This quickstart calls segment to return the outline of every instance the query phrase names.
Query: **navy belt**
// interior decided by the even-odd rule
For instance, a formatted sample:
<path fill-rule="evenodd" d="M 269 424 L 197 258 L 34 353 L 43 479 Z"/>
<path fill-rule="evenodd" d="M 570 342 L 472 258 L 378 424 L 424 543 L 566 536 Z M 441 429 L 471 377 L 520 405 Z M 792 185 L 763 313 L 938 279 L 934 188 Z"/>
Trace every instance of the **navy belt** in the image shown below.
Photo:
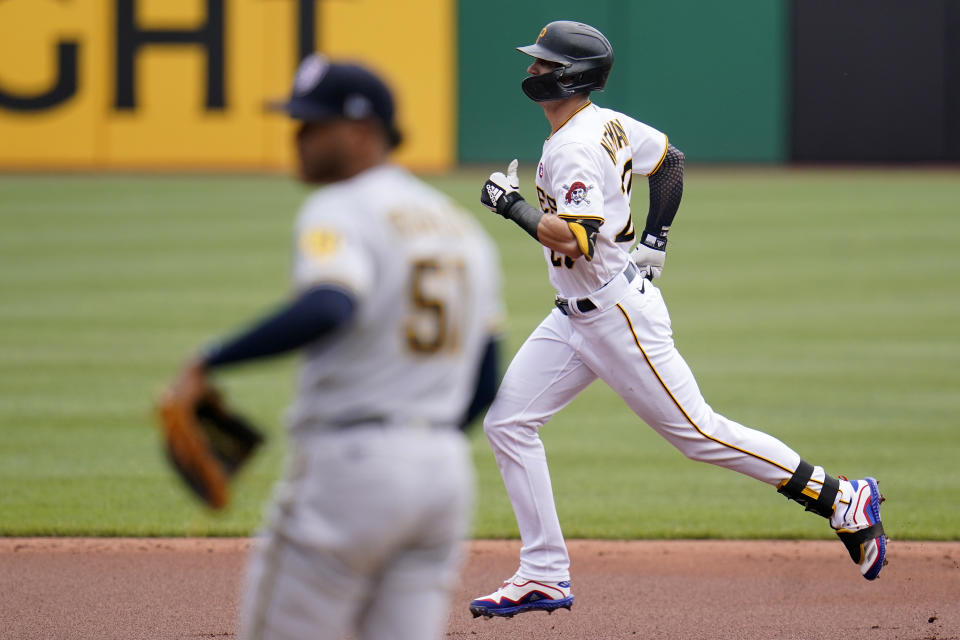
<path fill-rule="evenodd" d="M 441 429 L 452 428 L 452 423 L 414 420 L 395 420 L 383 415 L 371 415 L 366 416 L 327 421 L 324 425 L 335 430 L 344 430 L 359 426 L 385 428 L 395 426 L 407 427 L 414 426 L 418 426 L 433 429 Z"/>
<path fill-rule="evenodd" d="M 360 425 L 383 426 L 388 425 L 388 420 L 386 416 L 379 415 L 364 416 L 331 421 L 327 424 L 336 429 L 344 429 Z"/>

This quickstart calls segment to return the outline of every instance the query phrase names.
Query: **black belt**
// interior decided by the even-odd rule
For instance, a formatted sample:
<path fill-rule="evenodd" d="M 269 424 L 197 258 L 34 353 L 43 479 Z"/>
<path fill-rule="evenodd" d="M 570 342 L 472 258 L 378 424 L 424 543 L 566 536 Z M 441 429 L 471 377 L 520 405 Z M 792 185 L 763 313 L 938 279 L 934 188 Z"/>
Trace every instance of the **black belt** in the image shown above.
<path fill-rule="evenodd" d="M 581 313 L 587 313 L 597 309 L 596 305 L 589 297 L 583 297 L 576 300 L 576 308 Z M 558 296 L 555 300 L 555 306 L 565 315 L 569 315 L 569 310 L 570 304 L 568 300 Z M 629 262 L 622 273 L 627 279 L 628 284 L 637 276 L 637 270 L 633 263 Z"/>
<path fill-rule="evenodd" d="M 594 310 L 598 307 L 588 298 L 579 298 L 576 303 L 576 307 L 580 313 L 586 313 Z M 555 301 L 555 306 L 565 315 L 569 315 L 569 303 L 566 299 L 556 298 Z"/>

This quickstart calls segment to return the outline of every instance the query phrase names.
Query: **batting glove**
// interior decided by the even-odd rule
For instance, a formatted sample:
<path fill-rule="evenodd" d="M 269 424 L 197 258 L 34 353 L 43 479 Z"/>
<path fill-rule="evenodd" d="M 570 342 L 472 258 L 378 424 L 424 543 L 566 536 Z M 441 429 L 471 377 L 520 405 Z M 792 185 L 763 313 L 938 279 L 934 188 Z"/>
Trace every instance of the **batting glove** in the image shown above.
<path fill-rule="evenodd" d="M 513 159 L 509 164 L 506 175 L 500 171 L 492 173 L 482 188 L 480 201 L 487 208 L 505 217 L 511 206 L 516 202 L 523 199 L 519 192 L 519 182 L 517 173 L 518 165 L 518 159 Z"/>
<path fill-rule="evenodd" d="M 641 275 L 650 280 L 660 277 L 664 267 L 666 254 L 665 250 L 666 242 L 653 236 L 651 243 L 657 245 L 662 248 L 657 248 L 642 241 L 634 248 L 631 254 L 631 258 L 635 265 L 639 268 Z"/>

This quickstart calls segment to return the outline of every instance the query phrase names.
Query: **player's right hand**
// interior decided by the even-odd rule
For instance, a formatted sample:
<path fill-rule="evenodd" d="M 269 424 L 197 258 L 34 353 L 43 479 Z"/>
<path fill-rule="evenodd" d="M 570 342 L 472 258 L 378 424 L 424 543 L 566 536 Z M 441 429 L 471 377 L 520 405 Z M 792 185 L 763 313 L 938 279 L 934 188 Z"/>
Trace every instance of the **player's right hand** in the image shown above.
<path fill-rule="evenodd" d="M 650 280 L 658 278 L 662 273 L 664 267 L 666 254 L 665 250 L 657 249 L 649 246 L 641 241 L 633 250 L 631 254 L 631 259 L 638 268 L 642 276 Z"/>
<path fill-rule="evenodd" d="M 480 200 L 482 204 L 492 211 L 504 215 L 506 211 L 517 199 L 522 199 L 518 192 L 519 184 L 517 171 L 518 167 L 518 159 L 513 159 L 508 166 L 507 173 L 499 172 L 492 173 L 483 186 Z"/>

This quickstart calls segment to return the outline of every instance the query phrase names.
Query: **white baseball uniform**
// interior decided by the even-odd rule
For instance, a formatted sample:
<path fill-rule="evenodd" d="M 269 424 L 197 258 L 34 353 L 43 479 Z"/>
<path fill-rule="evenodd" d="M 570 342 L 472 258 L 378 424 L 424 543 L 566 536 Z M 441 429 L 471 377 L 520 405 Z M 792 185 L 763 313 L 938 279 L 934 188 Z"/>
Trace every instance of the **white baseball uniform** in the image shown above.
<path fill-rule="evenodd" d="M 588 102 L 545 142 L 536 177 L 537 197 L 542 213 L 572 219 L 595 219 L 601 223 L 592 260 L 582 256 L 574 260 L 544 248 L 549 275 L 567 313 L 555 308 L 526 340 L 509 366 L 484 425 L 518 521 L 522 544 L 519 574 L 529 579 L 553 581 L 569 580 L 569 559 L 556 512 L 544 449 L 538 431 L 558 411 L 597 378 L 604 380 L 642 419 L 689 458 L 730 468 L 775 486 L 791 477 L 801 457 L 775 438 L 732 421 L 714 412 L 702 397 L 693 374 L 674 345 L 669 315 L 658 287 L 637 275 L 628 253 L 634 235 L 629 206 L 633 174 L 648 175 L 657 170 L 668 148 L 666 135 L 624 114 Z M 807 486 L 818 495 L 825 471 L 817 466 Z"/>
<path fill-rule="evenodd" d="M 468 444 L 458 428 L 472 396 L 482 353 L 503 312 L 498 259 L 492 243 L 472 216 L 398 166 L 382 165 L 318 190 L 306 202 L 297 221 L 293 274 L 294 286 L 301 291 L 319 285 L 342 287 L 358 305 L 350 325 L 312 344 L 306 352 L 290 417 L 290 450 L 284 479 L 278 484 L 268 522 L 251 564 L 241 629 L 242 638 L 339 638 L 350 629 L 359 639 L 388 638 L 419 640 L 442 637 L 451 582 L 456 575 L 459 543 L 467 532 L 473 486 Z"/>

